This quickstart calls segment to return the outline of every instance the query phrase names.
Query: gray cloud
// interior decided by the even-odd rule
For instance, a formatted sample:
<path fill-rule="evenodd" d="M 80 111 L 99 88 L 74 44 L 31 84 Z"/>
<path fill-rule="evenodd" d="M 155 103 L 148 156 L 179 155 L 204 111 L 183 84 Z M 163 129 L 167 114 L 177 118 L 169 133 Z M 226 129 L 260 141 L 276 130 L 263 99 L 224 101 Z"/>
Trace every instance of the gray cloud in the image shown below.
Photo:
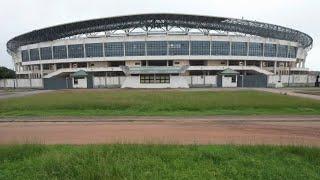
<path fill-rule="evenodd" d="M 179 0 L 174 1 L 170 0 L 117 0 L 113 1 L 97 0 L 57 0 L 53 1 L 33 0 L 23 1 L 19 0 L 1 1 L 0 12 L 0 25 L 1 29 L 0 38 L 0 65 L 12 68 L 11 58 L 6 51 L 6 42 L 11 38 L 17 35 L 41 28 L 76 21 L 105 17 L 141 13 L 155 13 L 160 12 L 194 14 L 217 16 L 223 16 L 237 18 L 242 18 L 276 24 L 296 29 L 304 32 L 312 36 L 314 40 L 314 45 L 307 59 L 307 67 L 314 69 L 320 70 L 320 24 L 316 17 L 320 17 L 320 1 L 312 0 L 265 0 L 261 1 L 253 0 L 195 0 L 191 1 Z"/>

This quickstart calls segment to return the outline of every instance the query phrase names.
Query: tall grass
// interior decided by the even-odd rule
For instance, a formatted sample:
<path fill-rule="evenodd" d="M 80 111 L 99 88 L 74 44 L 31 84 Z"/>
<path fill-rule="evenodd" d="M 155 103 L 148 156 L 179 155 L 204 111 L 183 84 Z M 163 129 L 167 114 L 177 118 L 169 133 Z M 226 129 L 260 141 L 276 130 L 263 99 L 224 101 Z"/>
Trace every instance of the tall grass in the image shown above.
<path fill-rule="evenodd" d="M 0 179 L 320 179 L 320 150 L 317 148 L 282 146 L 246 146 L 224 145 L 207 145 L 203 146 L 193 145 L 184 146 L 178 145 L 126 145 L 116 144 L 114 145 L 85 145 L 81 146 L 61 145 L 53 145 L 49 146 L 39 145 L 22 145 L 0 146 Z"/>
<path fill-rule="evenodd" d="M 234 114 L 239 115 L 243 114 L 247 115 L 250 114 L 320 114 L 320 102 L 313 100 L 263 92 L 250 91 L 230 92 L 212 92 L 208 91 L 202 92 L 161 91 L 126 90 L 102 91 L 96 91 L 60 91 L 49 93 L 14 99 L 0 100 L 0 116 L 41 116 L 64 115 L 86 116 L 103 115 L 215 115 Z"/>

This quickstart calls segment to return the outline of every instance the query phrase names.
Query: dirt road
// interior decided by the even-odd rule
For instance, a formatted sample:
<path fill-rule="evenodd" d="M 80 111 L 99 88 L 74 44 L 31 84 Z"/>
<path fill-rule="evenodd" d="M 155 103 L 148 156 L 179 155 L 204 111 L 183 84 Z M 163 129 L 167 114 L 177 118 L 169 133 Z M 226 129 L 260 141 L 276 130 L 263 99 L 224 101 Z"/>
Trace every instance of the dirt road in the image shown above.
<path fill-rule="evenodd" d="M 45 122 L 36 122 L 43 120 L 38 118 L 26 119 L 15 119 L 15 122 L 7 122 L 3 118 L 0 124 L 0 144 L 17 143 L 34 143 L 57 144 L 81 144 L 104 143 L 150 143 L 181 144 L 283 144 L 306 145 L 320 146 L 320 116 L 299 116 L 295 117 L 285 116 L 276 117 L 268 116 L 250 116 L 248 117 L 222 116 L 212 117 L 191 117 L 187 118 L 181 117 L 127 117 L 103 118 L 50 118 Z"/>

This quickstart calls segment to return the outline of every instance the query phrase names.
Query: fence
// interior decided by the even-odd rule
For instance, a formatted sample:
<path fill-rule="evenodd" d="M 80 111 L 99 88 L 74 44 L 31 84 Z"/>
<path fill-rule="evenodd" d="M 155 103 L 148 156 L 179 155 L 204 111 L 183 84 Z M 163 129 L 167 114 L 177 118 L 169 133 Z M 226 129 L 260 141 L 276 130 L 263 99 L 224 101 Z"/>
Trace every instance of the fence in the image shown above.
<path fill-rule="evenodd" d="M 43 83 L 42 79 L 1 79 L 0 82 L 0 88 L 43 88 Z"/>
<path fill-rule="evenodd" d="M 279 83 L 285 86 L 313 86 L 316 81 L 316 76 L 314 75 L 271 75 L 267 77 L 268 81 L 268 87 L 274 87 Z M 0 79 L 0 88 L 43 88 L 43 79 Z M 190 87 L 217 87 L 217 76 L 184 76 L 186 79 Z M 125 76 L 118 76 L 116 77 L 93 77 L 93 88 L 114 87 L 121 87 L 126 78 Z M 250 87 L 252 86 L 247 86 Z"/>
<path fill-rule="evenodd" d="M 264 75 L 240 75 L 238 76 L 237 85 L 239 87 L 262 87 L 264 88 L 268 86 L 268 81 L 267 83 L 268 76 Z"/>

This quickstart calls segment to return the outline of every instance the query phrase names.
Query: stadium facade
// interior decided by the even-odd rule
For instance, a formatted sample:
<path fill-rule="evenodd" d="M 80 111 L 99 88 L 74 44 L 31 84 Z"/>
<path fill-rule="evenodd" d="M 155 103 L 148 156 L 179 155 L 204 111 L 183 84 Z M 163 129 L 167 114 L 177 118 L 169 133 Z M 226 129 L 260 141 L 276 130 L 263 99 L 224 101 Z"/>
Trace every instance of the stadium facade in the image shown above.
<path fill-rule="evenodd" d="M 114 17 L 84 21 L 60 25 L 33 31 L 13 38 L 7 44 L 8 53 L 12 56 L 18 78 L 43 78 L 44 88 L 88 88 L 93 87 L 94 78 L 101 77 L 110 77 L 122 79 L 119 85 L 123 87 L 134 88 L 169 88 L 190 87 L 190 77 L 197 76 L 212 76 L 217 87 L 225 87 L 248 86 L 265 87 L 267 75 L 303 74 L 309 71 L 305 66 L 307 54 L 312 47 L 313 39 L 308 35 L 296 30 L 276 25 L 240 19 L 180 14 L 142 14 L 136 15 Z"/>

